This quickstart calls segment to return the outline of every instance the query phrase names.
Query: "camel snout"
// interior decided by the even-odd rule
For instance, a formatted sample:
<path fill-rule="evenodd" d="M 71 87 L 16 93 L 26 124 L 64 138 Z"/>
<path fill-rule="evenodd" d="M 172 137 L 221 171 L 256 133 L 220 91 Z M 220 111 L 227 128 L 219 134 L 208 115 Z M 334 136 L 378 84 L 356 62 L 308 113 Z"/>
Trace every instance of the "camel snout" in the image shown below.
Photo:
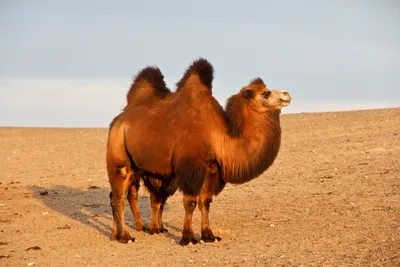
<path fill-rule="evenodd" d="M 283 103 L 284 107 L 285 106 L 289 105 L 292 99 L 292 98 L 288 92 L 283 90 L 281 90 L 280 93 L 280 99 Z"/>

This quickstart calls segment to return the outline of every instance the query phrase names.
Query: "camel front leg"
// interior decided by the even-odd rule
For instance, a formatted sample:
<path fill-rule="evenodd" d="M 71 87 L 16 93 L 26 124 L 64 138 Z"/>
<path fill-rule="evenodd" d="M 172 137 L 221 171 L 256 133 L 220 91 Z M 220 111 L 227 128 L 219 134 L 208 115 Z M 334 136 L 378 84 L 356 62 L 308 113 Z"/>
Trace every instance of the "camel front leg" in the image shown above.
<path fill-rule="evenodd" d="M 220 237 L 214 235 L 210 227 L 209 216 L 210 205 L 212 201 L 213 195 L 217 195 L 221 192 L 225 185 L 224 181 L 220 179 L 219 175 L 218 166 L 215 164 L 209 164 L 207 172 L 207 176 L 202 187 L 201 192 L 198 198 L 198 205 L 201 212 L 201 239 L 205 242 L 213 242 L 222 240 Z"/>
<path fill-rule="evenodd" d="M 210 192 L 208 192 L 199 196 L 198 202 L 200 211 L 201 211 L 201 239 L 205 242 L 212 242 L 219 241 L 222 239 L 219 237 L 214 235 L 210 227 L 209 218 L 209 214 L 210 204 L 212 201 L 212 194 L 206 194 Z"/>
<path fill-rule="evenodd" d="M 180 245 L 184 246 L 189 244 L 191 241 L 194 245 L 195 244 L 199 242 L 194 238 L 194 233 L 192 227 L 192 216 L 197 204 L 197 196 L 192 196 L 184 194 L 183 199 L 183 203 L 185 211 L 185 215 L 183 228 L 182 233 L 182 237 L 180 241 Z"/>

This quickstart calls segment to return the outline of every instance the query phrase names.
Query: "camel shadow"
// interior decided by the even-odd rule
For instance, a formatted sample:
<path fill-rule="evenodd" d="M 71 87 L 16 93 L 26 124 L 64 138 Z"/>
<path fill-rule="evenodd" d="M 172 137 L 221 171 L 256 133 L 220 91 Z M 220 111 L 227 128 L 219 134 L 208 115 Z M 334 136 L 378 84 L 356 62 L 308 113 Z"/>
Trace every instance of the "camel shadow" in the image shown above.
<path fill-rule="evenodd" d="M 40 187 L 36 186 L 30 187 L 33 196 L 40 200 L 45 205 L 54 211 L 62 214 L 77 221 L 93 228 L 105 236 L 111 239 L 112 235 L 112 229 L 113 221 L 109 198 L 110 188 L 90 187 L 87 189 L 79 189 L 61 185 L 57 185 L 52 187 Z M 139 196 L 139 207 L 142 219 L 145 222 L 149 222 L 151 215 L 151 211 L 149 197 L 145 196 Z M 133 229 L 136 229 L 133 217 L 128 204 L 126 201 L 125 215 L 127 226 Z M 166 236 L 177 240 L 177 236 L 167 233 Z M 168 204 L 166 204 L 164 209 L 168 210 Z"/>

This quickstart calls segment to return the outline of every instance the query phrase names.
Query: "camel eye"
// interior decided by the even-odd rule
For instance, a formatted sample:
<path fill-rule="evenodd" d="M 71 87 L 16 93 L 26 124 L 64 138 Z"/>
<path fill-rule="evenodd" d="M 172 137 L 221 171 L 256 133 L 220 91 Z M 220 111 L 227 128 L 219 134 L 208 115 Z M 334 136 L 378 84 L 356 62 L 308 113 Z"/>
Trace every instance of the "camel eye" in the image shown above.
<path fill-rule="evenodd" d="M 264 98 L 268 98 L 271 94 L 271 91 L 266 91 L 262 93 L 262 94 Z"/>

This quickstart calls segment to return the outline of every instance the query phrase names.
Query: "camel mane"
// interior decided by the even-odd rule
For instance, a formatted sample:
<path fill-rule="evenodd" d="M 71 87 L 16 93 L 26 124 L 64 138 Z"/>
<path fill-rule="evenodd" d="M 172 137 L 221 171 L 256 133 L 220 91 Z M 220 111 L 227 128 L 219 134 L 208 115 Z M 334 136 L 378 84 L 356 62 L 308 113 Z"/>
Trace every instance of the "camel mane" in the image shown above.
<path fill-rule="evenodd" d="M 212 84 L 214 76 L 214 71 L 213 67 L 207 60 L 203 58 L 200 58 L 196 60 L 188 67 L 183 76 L 176 84 L 177 88 L 177 91 L 180 91 L 191 76 L 197 74 L 199 78 L 201 83 L 210 90 L 211 93 L 212 89 Z"/>
<path fill-rule="evenodd" d="M 164 80 L 164 76 L 158 67 L 154 66 L 149 66 L 139 71 L 135 77 L 133 81 L 127 95 L 127 105 L 131 105 L 135 102 L 138 95 L 145 94 L 150 94 L 154 95 L 159 98 L 163 98 L 172 92 L 168 89 Z"/>

